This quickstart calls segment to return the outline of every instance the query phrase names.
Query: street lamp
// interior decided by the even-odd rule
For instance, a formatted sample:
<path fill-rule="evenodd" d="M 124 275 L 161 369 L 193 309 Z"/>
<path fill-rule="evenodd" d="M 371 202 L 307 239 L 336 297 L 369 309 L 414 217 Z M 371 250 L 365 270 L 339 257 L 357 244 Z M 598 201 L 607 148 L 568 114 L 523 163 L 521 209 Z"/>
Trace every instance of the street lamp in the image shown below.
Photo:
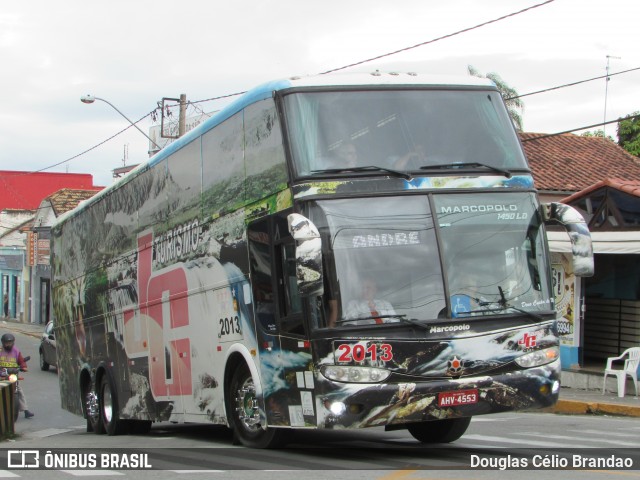
<path fill-rule="evenodd" d="M 115 110 L 123 117 L 133 126 L 139 131 L 159 150 L 162 148 L 133 122 L 117 108 L 113 104 L 106 100 L 102 98 L 93 96 L 88 94 L 81 97 L 81 102 L 88 104 L 92 104 L 96 100 L 98 100 L 106 103 L 112 107 Z"/>

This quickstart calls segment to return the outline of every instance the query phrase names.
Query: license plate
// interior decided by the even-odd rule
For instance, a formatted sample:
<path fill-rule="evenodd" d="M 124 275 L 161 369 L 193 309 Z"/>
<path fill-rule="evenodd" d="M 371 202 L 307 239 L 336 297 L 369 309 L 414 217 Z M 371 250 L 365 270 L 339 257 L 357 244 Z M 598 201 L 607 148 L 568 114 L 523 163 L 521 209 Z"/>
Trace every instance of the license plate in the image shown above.
<path fill-rule="evenodd" d="M 466 390 L 451 392 L 443 392 L 438 395 L 438 407 L 451 407 L 463 405 L 474 404 L 478 402 L 478 389 L 469 389 L 471 390 Z"/>

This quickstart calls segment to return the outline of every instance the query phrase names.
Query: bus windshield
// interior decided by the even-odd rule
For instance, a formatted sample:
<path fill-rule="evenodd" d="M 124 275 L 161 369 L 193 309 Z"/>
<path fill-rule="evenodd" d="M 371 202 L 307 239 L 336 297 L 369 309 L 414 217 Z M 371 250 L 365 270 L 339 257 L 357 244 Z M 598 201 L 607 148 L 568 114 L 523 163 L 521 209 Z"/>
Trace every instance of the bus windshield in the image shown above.
<path fill-rule="evenodd" d="M 434 216 L 427 196 L 415 196 L 322 200 L 308 203 L 308 215 L 318 228 L 322 237 L 325 281 L 324 294 L 312 308 L 317 327 L 334 327 L 396 323 L 407 321 L 433 321 L 439 319 L 483 317 L 490 315 L 526 315 L 539 321 L 538 314 L 549 314 L 553 308 L 545 265 L 546 252 L 532 193 L 502 193 L 498 194 L 455 194 L 433 195 Z M 437 240 L 436 229 L 440 230 L 440 249 Z M 445 292 L 445 280 L 449 293 L 449 300 Z"/>
<path fill-rule="evenodd" d="M 543 233 L 533 193 L 505 193 L 496 194 L 463 194 L 434 196 L 434 200 L 445 268 L 449 282 L 451 313 L 453 317 L 524 312 L 535 318 L 539 314 L 552 312 L 554 308 L 546 265 L 547 260 Z"/>
<path fill-rule="evenodd" d="M 375 168 L 419 172 L 437 171 L 445 167 L 488 167 L 487 171 L 522 169 L 527 168 L 515 131 L 498 92 L 484 90 L 375 90 L 371 91 L 312 92 L 288 94 L 285 98 L 285 108 L 295 169 L 300 176 L 341 173 L 347 169 L 370 172 Z"/>

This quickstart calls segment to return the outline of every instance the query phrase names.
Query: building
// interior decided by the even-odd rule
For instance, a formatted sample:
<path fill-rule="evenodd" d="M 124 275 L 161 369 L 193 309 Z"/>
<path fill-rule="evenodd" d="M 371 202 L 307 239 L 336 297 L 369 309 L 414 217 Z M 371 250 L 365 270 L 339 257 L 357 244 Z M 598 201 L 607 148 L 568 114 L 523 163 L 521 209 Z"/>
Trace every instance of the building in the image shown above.
<path fill-rule="evenodd" d="M 30 278 L 31 268 L 27 266 L 28 254 L 33 252 L 33 248 L 27 250 L 25 240 L 31 230 L 27 222 L 33 220 L 42 201 L 46 197 L 64 188 L 79 189 L 98 191 L 102 189 L 93 185 L 93 176 L 89 174 L 16 171 L 0 170 L 0 300 L 3 306 L 7 305 L 7 314 L 22 321 L 30 321 L 31 303 L 31 291 Z M 2 315 L 6 314 L 3 308 Z"/>
<path fill-rule="evenodd" d="M 9 209 L 0 212 L 0 301 L 3 306 L 1 315 L 13 318 L 22 318 L 27 307 L 28 297 L 22 281 L 25 266 L 24 255 L 25 251 L 23 229 L 30 224 L 35 212 L 31 210 Z"/>
<path fill-rule="evenodd" d="M 583 137 L 570 134 L 551 136 L 523 132 L 521 137 L 542 201 L 561 201 L 579 210 L 587 222 L 592 235 L 596 275 L 590 278 L 577 279 L 571 274 L 569 257 L 571 250 L 569 239 L 566 233 L 550 229 L 548 233 L 554 265 L 555 306 L 563 313 L 559 320 L 562 342 L 561 352 L 563 368 L 571 368 L 595 362 L 604 365 L 605 358 L 618 355 L 624 348 L 640 345 L 640 160 L 609 140 L 595 137 Z"/>
<path fill-rule="evenodd" d="M 63 188 L 86 189 L 103 188 L 93 186 L 93 176 L 90 174 L 14 171 L 0 170 L 0 211 L 7 209 L 36 210 L 43 198 Z"/>
<path fill-rule="evenodd" d="M 66 188 L 53 193 L 42 200 L 34 217 L 27 241 L 28 246 L 27 265 L 30 269 L 30 294 L 32 301 L 30 307 L 30 322 L 46 324 L 50 317 L 50 299 L 51 277 L 50 254 L 50 233 L 51 227 L 57 217 L 79 205 L 83 201 L 88 199 L 95 195 L 100 189 L 74 189 Z"/>

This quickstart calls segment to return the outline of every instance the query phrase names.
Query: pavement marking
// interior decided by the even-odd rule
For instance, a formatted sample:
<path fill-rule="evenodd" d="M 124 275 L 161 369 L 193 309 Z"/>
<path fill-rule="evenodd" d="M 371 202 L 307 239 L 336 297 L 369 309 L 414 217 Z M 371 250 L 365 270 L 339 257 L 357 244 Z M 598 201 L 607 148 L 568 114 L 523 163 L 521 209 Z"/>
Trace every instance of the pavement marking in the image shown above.
<path fill-rule="evenodd" d="M 185 474 L 204 473 L 225 473 L 228 471 L 224 470 L 165 470 L 167 471 L 179 474 Z"/>
<path fill-rule="evenodd" d="M 500 422 L 511 422 L 517 420 L 518 420 L 523 417 L 513 416 L 515 417 L 503 418 L 483 418 L 473 417 L 472 419 L 472 423 L 479 422 L 489 422 L 493 423 Z"/>
<path fill-rule="evenodd" d="M 606 431 L 607 436 L 615 437 L 632 438 L 637 439 L 638 434 L 634 432 L 624 433 Z M 600 430 L 584 430 L 580 429 L 578 430 L 570 430 L 568 431 L 583 434 L 589 434 L 601 436 L 604 433 Z M 637 447 L 637 442 L 636 445 Z"/>
<path fill-rule="evenodd" d="M 73 476 L 107 476 L 116 475 L 123 476 L 127 474 L 111 470 L 59 470 L 59 471 L 67 473 Z"/>
<path fill-rule="evenodd" d="M 29 437 L 42 438 L 69 432 L 74 430 L 74 428 L 68 428 L 64 429 L 56 428 L 49 428 L 43 430 L 31 432 L 27 433 Z"/>
<path fill-rule="evenodd" d="M 464 435 L 463 438 L 469 440 L 487 441 L 511 444 L 516 444 L 521 446 L 521 448 L 540 447 L 550 447 L 567 448 L 567 442 L 563 443 L 532 441 L 527 441 L 525 445 L 523 445 L 523 439 L 512 439 L 501 437 L 481 435 L 471 435 Z M 571 448 L 594 448 L 594 445 L 588 445 L 572 444 Z"/>
<path fill-rule="evenodd" d="M 19 477 L 19 475 L 9 471 L 4 470 L 0 470 L 0 478 L 14 478 Z"/>
<path fill-rule="evenodd" d="M 526 436 L 541 438 L 545 438 L 559 440 L 576 440 L 577 437 L 570 436 L 552 435 L 540 433 L 530 433 L 516 432 L 515 435 Z M 603 443 L 611 444 L 622 447 L 637 447 L 637 442 L 626 442 L 615 439 L 613 440 L 609 440 L 598 437 L 591 440 L 599 446 Z M 580 438 L 583 440 L 590 441 L 589 439 Z M 601 435 L 602 431 L 597 433 Z"/>

